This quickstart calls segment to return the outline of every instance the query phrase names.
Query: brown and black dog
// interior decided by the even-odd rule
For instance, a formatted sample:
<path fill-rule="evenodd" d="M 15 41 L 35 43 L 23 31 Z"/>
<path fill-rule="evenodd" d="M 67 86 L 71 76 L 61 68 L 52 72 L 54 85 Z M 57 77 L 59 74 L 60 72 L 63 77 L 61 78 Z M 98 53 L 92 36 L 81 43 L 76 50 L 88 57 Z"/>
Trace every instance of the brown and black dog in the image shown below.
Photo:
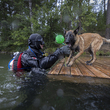
<path fill-rule="evenodd" d="M 66 65 L 68 66 L 72 66 L 72 65 L 77 58 L 84 52 L 84 50 L 88 49 L 89 53 L 92 55 L 92 59 L 91 60 L 86 62 L 87 65 L 92 65 L 92 64 L 96 59 L 96 53 L 101 47 L 103 43 L 103 41 L 110 43 L 110 39 L 106 39 L 106 38 L 100 36 L 99 34 L 95 33 L 86 33 L 78 35 L 79 27 L 78 28 L 73 31 L 74 30 L 65 31 L 65 43 L 70 47 L 71 51 L 71 52 L 68 59 L 67 58 Z M 77 55 L 72 58 L 72 54 L 78 47 L 79 51 Z"/>

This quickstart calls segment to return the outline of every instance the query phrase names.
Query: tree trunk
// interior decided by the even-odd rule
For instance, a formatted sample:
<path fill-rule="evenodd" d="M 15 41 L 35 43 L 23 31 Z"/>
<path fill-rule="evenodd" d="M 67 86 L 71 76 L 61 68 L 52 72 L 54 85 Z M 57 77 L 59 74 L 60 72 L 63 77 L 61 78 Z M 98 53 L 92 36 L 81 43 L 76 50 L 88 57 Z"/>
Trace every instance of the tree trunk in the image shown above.
<path fill-rule="evenodd" d="M 29 0 L 29 4 L 30 16 L 30 21 L 32 18 L 32 0 Z M 33 23 L 31 21 L 31 29 L 33 32 Z"/>
<path fill-rule="evenodd" d="M 104 1 L 104 17 L 105 15 L 105 10 L 106 12 L 105 5 L 105 0 Z"/>
<path fill-rule="evenodd" d="M 80 27 L 79 30 L 80 31 L 82 26 L 81 19 L 80 14 L 81 16 L 82 10 L 82 1 L 84 0 L 79 0 L 79 8 L 80 12 L 79 15 L 79 19 L 78 17 L 79 21 L 78 26 Z"/>
<path fill-rule="evenodd" d="M 61 9 L 61 13 L 60 17 L 61 27 L 62 25 L 62 9 Z M 63 0 L 61 0 L 61 7 L 62 7 Z"/>
<path fill-rule="evenodd" d="M 109 27 L 110 23 L 110 0 L 108 0 L 107 7 L 107 12 L 106 25 L 107 25 L 106 32 L 106 38 L 109 39 L 110 39 L 110 25 Z"/>

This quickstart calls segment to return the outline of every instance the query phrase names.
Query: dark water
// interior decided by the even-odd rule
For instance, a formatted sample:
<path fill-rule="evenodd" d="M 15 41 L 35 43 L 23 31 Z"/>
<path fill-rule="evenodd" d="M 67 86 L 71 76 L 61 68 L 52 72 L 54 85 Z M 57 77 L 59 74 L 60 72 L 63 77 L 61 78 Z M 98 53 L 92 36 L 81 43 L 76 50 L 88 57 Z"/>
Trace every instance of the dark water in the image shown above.
<path fill-rule="evenodd" d="M 51 82 L 50 79 L 48 77 L 44 76 L 43 76 L 28 78 L 24 80 L 20 78 L 18 78 L 10 71 L 8 71 L 8 63 L 11 58 L 10 55 L 1 55 L 0 53 L 0 110 L 110 110 L 110 84 L 98 84 L 98 85 L 86 83 L 85 84 L 68 82 L 55 80 L 51 79 Z"/>

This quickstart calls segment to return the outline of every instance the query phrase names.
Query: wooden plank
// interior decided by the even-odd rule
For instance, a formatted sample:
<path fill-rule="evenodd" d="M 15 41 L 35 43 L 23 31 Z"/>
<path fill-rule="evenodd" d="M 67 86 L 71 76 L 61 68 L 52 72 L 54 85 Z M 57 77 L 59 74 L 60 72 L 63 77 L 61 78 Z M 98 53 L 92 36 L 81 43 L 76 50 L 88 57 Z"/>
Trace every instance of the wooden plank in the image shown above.
<path fill-rule="evenodd" d="M 107 64 L 103 62 L 103 60 L 102 61 L 102 62 L 99 60 L 104 58 L 102 58 L 98 59 L 100 58 L 98 58 L 93 64 L 99 65 L 104 69 L 106 69 L 110 71 L 110 65 Z M 86 61 L 91 59 L 88 57 L 80 57 L 82 58 L 78 58 L 84 61 L 82 62 L 86 62 Z M 109 59 L 110 60 L 110 58 L 108 59 L 107 59 L 110 63 Z"/>
<path fill-rule="evenodd" d="M 96 77 L 87 67 L 86 69 L 86 66 L 80 62 L 78 61 L 80 60 L 76 60 L 76 62 L 78 66 L 78 67 L 83 75 L 83 76 L 87 76 Z"/>
<path fill-rule="evenodd" d="M 102 84 L 106 86 L 107 84 L 107 87 L 110 83 L 110 79 L 100 78 L 94 77 L 90 77 L 76 76 L 72 77 L 74 76 L 69 77 L 71 76 L 59 75 L 60 76 L 56 75 L 47 75 L 47 76 L 51 82 L 52 79 L 52 81 L 55 80 L 59 80 L 65 82 L 76 83 L 80 84 L 78 83 L 87 83 L 91 84 L 96 85 Z"/>
<path fill-rule="evenodd" d="M 101 64 L 95 62 L 93 65 L 94 67 L 107 75 L 110 76 L 110 70 L 103 68 L 103 66 L 101 66 Z"/>
<path fill-rule="evenodd" d="M 65 58 L 62 59 L 58 62 L 63 62 L 64 64 Z"/>
<path fill-rule="evenodd" d="M 85 76 L 86 78 L 88 77 L 93 78 L 91 77 L 104 78 L 110 78 L 110 64 L 109 66 L 110 62 L 109 64 L 108 58 L 105 58 L 107 63 L 102 62 L 104 61 L 104 58 L 97 58 L 99 59 L 95 62 L 94 62 L 92 66 L 88 65 L 85 64 L 85 60 L 86 62 L 89 58 L 90 60 L 90 57 L 80 57 L 80 58 L 76 60 L 74 64 L 73 63 L 72 67 L 67 67 L 63 66 L 65 63 L 65 59 L 60 60 L 49 72 L 48 74 L 54 75 L 58 75 L 62 76 L 63 75 L 67 75 L 71 76 L 69 75 L 76 77 L 74 76 L 81 77 L 83 80 L 84 78 L 80 76 Z M 64 80 L 66 78 L 65 76 Z M 77 78 L 76 78 L 77 80 L 79 79 Z M 82 79 L 81 82 L 83 82 Z M 110 61 L 110 57 L 109 59 Z M 56 76 L 58 77 L 60 76 L 58 76 Z M 74 79 L 73 77 L 72 79 Z M 75 82 L 77 82 L 76 80 Z"/>
<path fill-rule="evenodd" d="M 103 64 L 105 64 L 110 67 L 110 57 L 107 57 L 103 56 L 101 57 L 97 57 L 96 63 L 97 62 Z"/>
<path fill-rule="evenodd" d="M 98 76 L 96 77 L 105 78 L 110 78 L 110 77 L 97 69 L 92 66 L 88 65 L 86 65 L 80 58 L 80 60 L 84 66 L 85 65 L 93 74 L 94 72 L 94 75 Z"/>
<path fill-rule="evenodd" d="M 66 67 L 63 65 L 61 70 L 59 74 L 70 75 L 71 74 L 70 71 L 70 67 Z"/>
<path fill-rule="evenodd" d="M 109 60 L 110 60 L 110 58 L 106 58 L 104 57 L 104 58 L 103 57 L 98 57 L 98 59 L 93 63 L 94 68 L 98 69 L 100 71 L 107 75 L 110 76 L 110 65 L 107 65 L 106 63 L 103 62 L 104 61 L 104 59 L 107 61 L 109 61 L 110 62 Z M 81 58 L 81 60 L 85 61 L 85 60 L 87 60 L 88 58 L 86 59 L 85 57 L 84 58 Z M 101 62 L 102 61 L 102 62 Z"/>
<path fill-rule="evenodd" d="M 110 67 L 110 57 L 103 57 L 105 56 L 99 57 L 97 55 L 97 60 L 94 62 L 99 62 L 97 63 L 103 64 L 109 67 Z M 79 58 L 85 62 L 91 59 L 91 56 L 83 56 L 79 57 Z"/>
<path fill-rule="evenodd" d="M 110 65 L 109 65 L 102 63 L 104 62 L 100 63 L 96 61 L 97 62 L 92 63 L 98 65 L 102 68 L 104 69 L 108 69 L 106 70 L 110 71 Z"/>
<path fill-rule="evenodd" d="M 63 65 L 63 62 L 59 62 L 47 73 L 50 74 L 59 74 L 60 71 Z"/>
<path fill-rule="evenodd" d="M 76 62 L 72 65 L 71 70 L 71 75 L 82 76 L 83 76 L 76 64 Z"/>

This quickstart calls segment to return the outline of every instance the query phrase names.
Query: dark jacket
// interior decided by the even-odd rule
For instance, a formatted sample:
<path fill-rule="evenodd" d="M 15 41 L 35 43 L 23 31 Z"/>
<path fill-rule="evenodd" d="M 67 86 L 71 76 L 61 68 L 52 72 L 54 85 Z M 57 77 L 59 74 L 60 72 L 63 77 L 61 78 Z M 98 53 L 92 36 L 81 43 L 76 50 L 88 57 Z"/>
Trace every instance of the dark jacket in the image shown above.
<path fill-rule="evenodd" d="M 26 69 L 30 71 L 32 67 L 33 68 L 36 68 L 47 69 L 51 67 L 58 59 L 58 56 L 55 54 L 50 55 L 46 57 L 44 57 L 42 52 L 39 50 L 34 49 L 30 48 L 28 50 L 24 51 L 21 57 L 21 62 L 23 67 L 28 68 Z"/>
<path fill-rule="evenodd" d="M 42 53 L 38 50 L 36 50 L 31 48 L 23 52 L 22 57 L 21 55 L 21 60 L 22 66 L 28 69 L 29 71 L 30 69 L 31 68 L 35 67 L 35 68 L 39 67 L 39 63 L 40 61 L 43 57 Z"/>

